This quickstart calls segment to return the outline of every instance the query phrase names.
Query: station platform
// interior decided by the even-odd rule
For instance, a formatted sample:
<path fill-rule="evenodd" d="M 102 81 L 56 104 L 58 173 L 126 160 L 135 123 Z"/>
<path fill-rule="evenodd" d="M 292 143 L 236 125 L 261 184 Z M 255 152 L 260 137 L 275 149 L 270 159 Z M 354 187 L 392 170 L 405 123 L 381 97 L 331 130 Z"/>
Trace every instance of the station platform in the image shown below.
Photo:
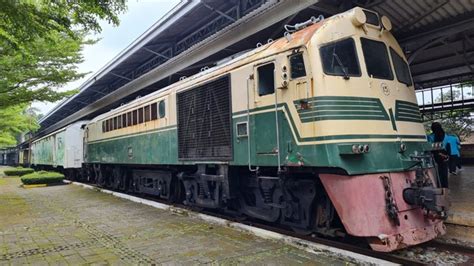
<path fill-rule="evenodd" d="M 447 234 L 442 238 L 458 240 L 469 242 L 474 244 L 474 166 L 463 166 L 463 170 L 458 171 L 457 175 L 449 175 L 449 184 L 451 205 L 450 210 L 448 213 L 448 218 L 446 222 L 447 226 Z"/>
<path fill-rule="evenodd" d="M 310 253 L 282 242 L 262 238 L 224 226 L 213 225 L 202 220 L 186 215 L 163 210 L 71 184 L 29 189 L 21 188 L 19 178 L 9 177 L 2 177 L 0 172 L 0 265 L 10 265 L 31 264 L 38 265 L 129 264 L 133 265 L 144 264 L 254 264 L 289 265 L 298 264 L 323 265 L 343 265 L 350 263 L 341 258 L 320 253 Z"/>

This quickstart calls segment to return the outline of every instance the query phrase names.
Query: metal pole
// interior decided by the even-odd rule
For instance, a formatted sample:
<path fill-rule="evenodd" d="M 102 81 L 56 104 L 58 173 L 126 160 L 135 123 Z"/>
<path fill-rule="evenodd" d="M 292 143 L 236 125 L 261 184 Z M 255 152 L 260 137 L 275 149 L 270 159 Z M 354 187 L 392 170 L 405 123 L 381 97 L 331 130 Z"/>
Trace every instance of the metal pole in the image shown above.
<path fill-rule="evenodd" d="M 455 106 L 454 105 L 453 91 L 452 88 L 453 90 L 452 85 L 450 82 L 450 88 L 451 102 L 451 107 Z"/>
<path fill-rule="evenodd" d="M 276 89 L 275 94 L 275 115 L 276 129 L 277 147 L 277 153 L 278 173 L 280 173 L 281 172 L 280 151 L 279 132 L 279 128 L 278 113 L 278 100 L 277 96 L 278 90 L 274 84 L 274 88 Z M 274 70 L 274 78 L 276 75 L 276 70 Z"/>

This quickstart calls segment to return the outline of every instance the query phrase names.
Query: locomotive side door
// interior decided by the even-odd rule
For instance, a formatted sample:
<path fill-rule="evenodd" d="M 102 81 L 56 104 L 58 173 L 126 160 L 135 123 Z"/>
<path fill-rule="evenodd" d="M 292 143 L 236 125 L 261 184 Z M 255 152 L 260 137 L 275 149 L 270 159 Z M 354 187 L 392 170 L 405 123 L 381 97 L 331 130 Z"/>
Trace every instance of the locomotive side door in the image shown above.
<path fill-rule="evenodd" d="M 276 63 L 274 60 L 259 64 L 254 67 L 254 104 L 255 108 L 253 114 L 253 123 L 251 124 L 253 139 L 253 144 L 256 155 L 256 163 L 263 165 L 274 165 L 277 161 L 279 153 L 278 146 L 278 127 L 276 122 L 278 118 L 277 111 L 277 92 L 275 84 L 275 75 Z"/>

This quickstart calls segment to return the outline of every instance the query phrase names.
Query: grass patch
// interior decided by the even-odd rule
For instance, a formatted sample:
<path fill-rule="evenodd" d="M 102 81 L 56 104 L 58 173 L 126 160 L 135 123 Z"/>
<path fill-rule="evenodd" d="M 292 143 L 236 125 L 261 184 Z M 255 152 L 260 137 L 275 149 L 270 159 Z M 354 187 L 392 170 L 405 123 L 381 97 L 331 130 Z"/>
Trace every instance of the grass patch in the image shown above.
<path fill-rule="evenodd" d="M 49 184 L 60 183 L 64 180 L 64 175 L 60 173 L 54 172 L 43 171 L 39 171 L 22 176 L 21 179 L 22 183 L 26 185 L 37 184 Z"/>
<path fill-rule="evenodd" d="M 7 169 L 3 171 L 6 176 L 22 176 L 28 174 L 30 174 L 34 172 L 34 169 L 30 168 L 16 167 L 18 168 Z"/>

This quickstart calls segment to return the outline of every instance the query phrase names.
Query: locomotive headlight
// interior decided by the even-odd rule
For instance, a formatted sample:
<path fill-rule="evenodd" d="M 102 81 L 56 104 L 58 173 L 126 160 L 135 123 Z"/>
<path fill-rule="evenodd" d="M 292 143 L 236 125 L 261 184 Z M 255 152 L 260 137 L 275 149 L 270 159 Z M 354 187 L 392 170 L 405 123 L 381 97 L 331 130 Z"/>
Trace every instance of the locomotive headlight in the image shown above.
<path fill-rule="evenodd" d="M 369 145 L 365 144 L 367 145 L 364 145 L 364 152 L 367 153 L 371 150 L 370 149 Z"/>
<path fill-rule="evenodd" d="M 359 145 L 358 147 L 359 151 L 359 153 L 364 153 L 364 146 L 363 145 Z"/>
<path fill-rule="evenodd" d="M 360 145 L 355 145 L 355 143 L 352 147 L 352 152 L 355 154 L 359 154 L 360 153 L 359 146 Z"/>
<path fill-rule="evenodd" d="M 392 27 L 392 24 L 390 20 L 387 16 L 382 16 L 381 19 L 381 23 L 383 27 L 386 31 L 391 31 Z"/>
<path fill-rule="evenodd" d="M 358 27 L 363 25 L 366 23 L 367 19 L 366 15 L 365 14 L 362 9 L 363 8 L 357 7 L 353 9 L 352 16 L 351 20 L 354 26 Z"/>

